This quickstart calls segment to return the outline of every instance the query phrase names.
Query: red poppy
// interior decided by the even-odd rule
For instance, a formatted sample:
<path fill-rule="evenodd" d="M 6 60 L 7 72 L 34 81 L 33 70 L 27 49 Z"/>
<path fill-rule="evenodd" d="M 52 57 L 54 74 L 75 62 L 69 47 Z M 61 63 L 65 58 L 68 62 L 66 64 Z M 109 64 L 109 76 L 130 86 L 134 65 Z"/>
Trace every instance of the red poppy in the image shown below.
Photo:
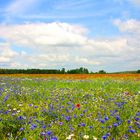
<path fill-rule="evenodd" d="M 75 105 L 77 106 L 75 107 L 80 108 L 80 104 L 79 103 Z"/>

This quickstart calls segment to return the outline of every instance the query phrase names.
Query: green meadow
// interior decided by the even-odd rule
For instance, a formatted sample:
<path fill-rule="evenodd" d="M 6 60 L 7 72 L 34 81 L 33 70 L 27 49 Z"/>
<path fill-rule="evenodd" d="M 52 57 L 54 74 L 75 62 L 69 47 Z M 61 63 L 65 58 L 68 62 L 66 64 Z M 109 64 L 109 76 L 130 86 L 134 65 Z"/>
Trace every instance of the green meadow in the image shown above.
<path fill-rule="evenodd" d="M 51 78 L 46 79 L 44 78 L 20 78 L 4 77 L 0 77 L 0 139 L 3 140 L 72 140 L 132 140 L 140 140 L 140 81 L 132 79 L 99 78 L 83 80 L 67 80 Z"/>

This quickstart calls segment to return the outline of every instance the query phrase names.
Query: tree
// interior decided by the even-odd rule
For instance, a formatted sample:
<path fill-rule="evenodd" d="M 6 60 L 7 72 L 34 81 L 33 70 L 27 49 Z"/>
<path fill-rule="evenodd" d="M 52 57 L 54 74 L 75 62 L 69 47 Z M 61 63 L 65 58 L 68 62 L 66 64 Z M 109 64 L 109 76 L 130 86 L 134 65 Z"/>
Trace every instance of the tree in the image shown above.
<path fill-rule="evenodd" d="M 65 68 L 62 68 L 61 71 L 62 74 L 65 74 Z"/>
<path fill-rule="evenodd" d="M 137 70 L 137 73 L 140 73 L 140 70 Z"/>
<path fill-rule="evenodd" d="M 99 70 L 98 74 L 99 73 L 100 74 L 104 74 L 107 73 L 103 70 Z"/>

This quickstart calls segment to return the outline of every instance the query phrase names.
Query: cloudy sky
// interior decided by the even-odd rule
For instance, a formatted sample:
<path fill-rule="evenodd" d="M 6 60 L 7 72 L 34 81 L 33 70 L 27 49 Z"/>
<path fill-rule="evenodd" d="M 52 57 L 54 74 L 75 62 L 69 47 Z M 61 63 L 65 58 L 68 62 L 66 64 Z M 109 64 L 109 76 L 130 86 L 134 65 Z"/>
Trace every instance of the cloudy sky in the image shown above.
<path fill-rule="evenodd" d="M 57 68 L 59 69 L 64 67 L 67 69 L 78 68 L 82 66 L 88 68 L 89 70 L 96 71 L 103 69 L 109 72 L 128 70 L 135 70 L 140 69 L 140 0 L 1 0 L 0 3 L 0 68 L 45 68 L 52 69 Z"/>

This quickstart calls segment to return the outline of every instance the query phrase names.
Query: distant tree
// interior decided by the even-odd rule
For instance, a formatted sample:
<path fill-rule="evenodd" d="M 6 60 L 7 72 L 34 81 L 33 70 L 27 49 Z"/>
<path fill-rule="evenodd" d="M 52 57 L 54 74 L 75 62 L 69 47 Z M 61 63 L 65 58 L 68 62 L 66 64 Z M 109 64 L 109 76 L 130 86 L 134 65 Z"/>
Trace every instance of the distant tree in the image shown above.
<path fill-rule="evenodd" d="M 91 71 L 90 74 L 94 74 L 95 73 Z"/>
<path fill-rule="evenodd" d="M 137 70 L 137 73 L 140 73 L 140 70 Z"/>
<path fill-rule="evenodd" d="M 80 68 L 75 69 L 71 69 L 67 71 L 65 71 L 65 68 L 60 69 L 62 70 L 56 69 L 0 69 L 0 74 L 19 74 L 17 73 L 21 74 L 19 73 L 28 74 L 66 74 L 64 73 L 73 74 L 88 74 L 89 72 L 87 68 L 80 67 Z"/>
<path fill-rule="evenodd" d="M 103 70 L 99 70 L 98 74 L 99 73 L 100 74 L 104 74 L 107 73 Z"/>
<path fill-rule="evenodd" d="M 61 71 L 62 74 L 65 74 L 65 68 L 62 68 Z"/>

